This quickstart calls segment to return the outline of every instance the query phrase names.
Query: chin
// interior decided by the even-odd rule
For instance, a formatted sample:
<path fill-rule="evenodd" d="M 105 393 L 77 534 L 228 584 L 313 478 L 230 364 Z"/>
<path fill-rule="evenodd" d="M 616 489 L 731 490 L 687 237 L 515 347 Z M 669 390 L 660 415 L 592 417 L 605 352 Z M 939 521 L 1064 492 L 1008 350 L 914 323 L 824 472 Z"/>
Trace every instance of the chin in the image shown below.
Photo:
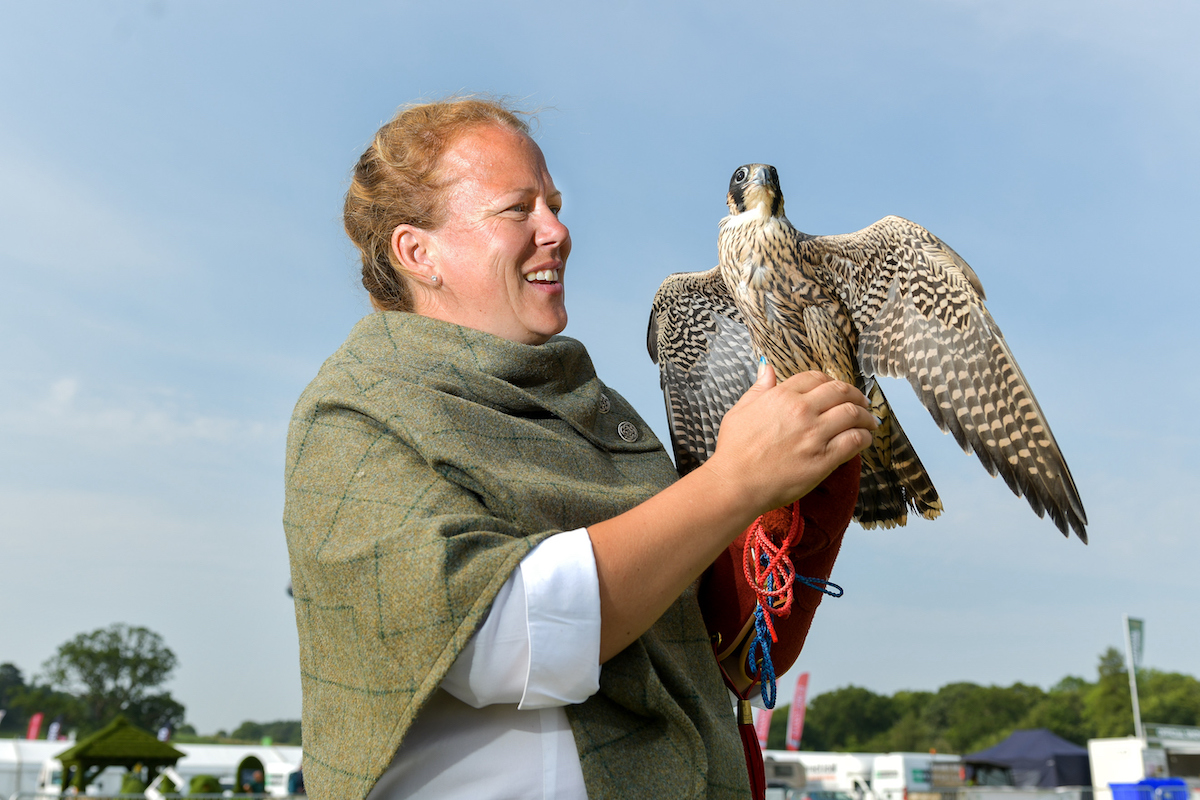
<path fill-rule="evenodd" d="M 546 320 L 544 324 L 539 325 L 535 328 L 530 328 L 531 334 L 539 338 L 538 344 L 542 344 L 553 336 L 562 333 L 567 324 L 567 316 L 564 310 L 562 314 L 552 319 Z"/>

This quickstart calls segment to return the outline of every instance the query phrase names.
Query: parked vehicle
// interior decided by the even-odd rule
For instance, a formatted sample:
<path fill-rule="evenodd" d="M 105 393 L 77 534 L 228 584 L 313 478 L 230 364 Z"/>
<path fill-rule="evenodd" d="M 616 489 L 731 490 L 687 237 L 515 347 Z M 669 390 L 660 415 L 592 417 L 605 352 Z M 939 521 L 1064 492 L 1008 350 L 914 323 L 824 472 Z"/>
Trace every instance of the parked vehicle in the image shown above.
<path fill-rule="evenodd" d="M 847 753 L 808 751 L 784 751 L 768 750 L 765 754 L 782 763 L 789 761 L 798 762 L 804 766 L 806 778 L 806 791 L 816 800 L 875 800 L 871 791 L 872 765 L 878 754 L 866 753 Z M 831 791 L 849 796 L 844 798 L 830 796 Z"/>
<path fill-rule="evenodd" d="M 892 753 L 878 756 L 873 760 L 871 790 L 877 800 L 953 800 L 959 788 L 963 786 L 963 764 L 960 756 L 924 753 Z"/>

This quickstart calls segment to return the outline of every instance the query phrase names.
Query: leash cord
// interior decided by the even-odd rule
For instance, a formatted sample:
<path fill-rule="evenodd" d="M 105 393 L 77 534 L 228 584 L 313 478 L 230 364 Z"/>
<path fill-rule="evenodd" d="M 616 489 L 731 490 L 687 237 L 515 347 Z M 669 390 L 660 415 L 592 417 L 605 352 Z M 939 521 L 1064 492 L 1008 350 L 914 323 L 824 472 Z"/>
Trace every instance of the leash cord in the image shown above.
<path fill-rule="evenodd" d="M 771 656 L 771 644 L 779 640 L 774 625 L 774 617 L 786 618 L 790 614 L 794 598 L 794 584 L 797 579 L 804 585 L 835 598 L 844 595 L 842 587 L 828 580 L 797 575 L 789 556 L 790 549 L 795 544 L 803 530 L 803 517 L 794 505 L 789 508 L 791 524 L 781 543 L 776 545 L 762 523 L 762 516 L 755 521 L 751 535 L 747 537 L 744 551 L 743 566 L 746 579 L 755 592 L 757 599 L 754 624 L 755 632 L 747 654 L 747 673 L 760 682 L 761 693 L 765 708 L 773 709 L 777 700 L 775 671 Z"/>

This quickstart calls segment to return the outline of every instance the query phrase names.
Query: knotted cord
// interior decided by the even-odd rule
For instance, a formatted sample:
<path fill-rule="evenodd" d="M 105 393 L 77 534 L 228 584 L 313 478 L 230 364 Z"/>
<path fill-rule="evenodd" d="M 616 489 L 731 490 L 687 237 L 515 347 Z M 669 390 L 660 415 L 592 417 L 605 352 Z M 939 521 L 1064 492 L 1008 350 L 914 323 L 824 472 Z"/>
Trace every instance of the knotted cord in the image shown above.
<path fill-rule="evenodd" d="M 782 542 L 775 542 L 763 524 L 762 516 L 756 520 L 746 541 L 743 553 L 743 566 L 746 579 L 756 594 L 755 633 L 747 653 L 747 673 L 760 682 L 762 699 L 766 708 L 774 708 L 776 701 L 776 678 L 771 655 L 771 644 L 778 641 L 774 625 L 774 617 L 786 618 L 791 612 L 794 596 L 794 584 L 797 579 L 803 584 L 833 597 L 840 597 L 844 593 L 841 587 L 827 580 L 796 575 L 789 553 L 803 531 L 803 518 L 796 505 L 788 506 L 791 523 Z"/>

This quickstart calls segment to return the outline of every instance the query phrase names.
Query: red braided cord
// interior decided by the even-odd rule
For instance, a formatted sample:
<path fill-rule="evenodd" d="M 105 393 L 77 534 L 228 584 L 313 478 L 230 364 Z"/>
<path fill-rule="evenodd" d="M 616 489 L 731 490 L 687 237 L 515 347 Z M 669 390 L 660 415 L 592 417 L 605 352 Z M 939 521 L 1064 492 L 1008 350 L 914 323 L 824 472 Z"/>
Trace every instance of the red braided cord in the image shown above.
<path fill-rule="evenodd" d="M 789 616 L 794 596 L 793 589 L 795 570 L 788 554 L 802 528 L 802 517 L 794 505 L 788 508 L 791 518 L 790 528 L 782 543 L 776 545 L 763 525 L 761 515 L 754 523 L 751 537 L 747 536 L 743 554 L 743 564 L 746 580 L 755 592 L 757 600 L 766 612 L 765 617 L 773 642 L 779 641 L 773 623 L 773 616 Z M 768 565 L 762 566 L 758 553 L 768 554 Z M 766 589 L 768 575 L 773 577 L 774 589 Z"/>

